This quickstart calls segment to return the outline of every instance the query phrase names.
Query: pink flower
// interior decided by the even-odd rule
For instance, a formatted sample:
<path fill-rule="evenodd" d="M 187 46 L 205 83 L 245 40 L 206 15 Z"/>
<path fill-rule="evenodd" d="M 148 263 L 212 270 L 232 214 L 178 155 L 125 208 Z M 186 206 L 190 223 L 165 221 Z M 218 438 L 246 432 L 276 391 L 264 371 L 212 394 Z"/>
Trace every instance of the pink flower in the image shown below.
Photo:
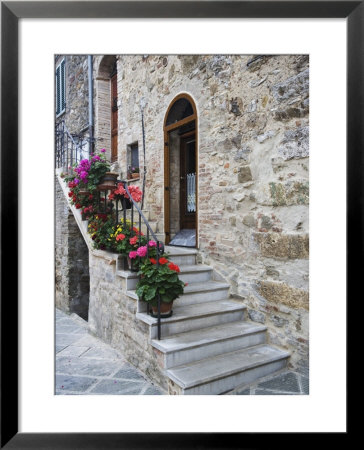
<path fill-rule="evenodd" d="M 103 153 L 105 153 L 107 151 L 104 149 L 99 150 Z"/>
<path fill-rule="evenodd" d="M 157 243 L 155 241 L 151 240 L 150 240 L 148 244 L 149 247 L 156 247 L 157 245 Z"/>
<path fill-rule="evenodd" d="M 131 259 L 135 259 L 138 255 L 137 251 L 132 251 L 130 252 L 129 253 L 129 258 Z"/>
<path fill-rule="evenodd" d="M 142 246 L 138 248 L 137 251 L 138 256 L 142 257 L 146 256 L 147 252 L 147 246 Z"/>

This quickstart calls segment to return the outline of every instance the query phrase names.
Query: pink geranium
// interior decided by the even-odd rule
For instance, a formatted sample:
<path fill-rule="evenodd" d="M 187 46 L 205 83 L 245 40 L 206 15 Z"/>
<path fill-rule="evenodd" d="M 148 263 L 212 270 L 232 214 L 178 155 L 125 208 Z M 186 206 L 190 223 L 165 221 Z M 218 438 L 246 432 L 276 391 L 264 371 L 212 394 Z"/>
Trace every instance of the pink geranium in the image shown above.
<path fill-rule="evenodd" d="M 157 245 L 157 243 L 155 241 L 151 240 L 150 240 L 148 244 L 149 247 L 156 247 Z"/>
<path fill-rule="evenodd" d="M 129 258 L 131 259 L 135 259 L 138 255 L 137 251 L 132 251 L 130 252 L 129 253 Z"/>
<path fill-rule="evenodd" d="M 138 256 L 142 257 L 146 256 L 147 252 L 147 246 L 142 246 L 138 248 L 136 252 L 137 252 Z"/>

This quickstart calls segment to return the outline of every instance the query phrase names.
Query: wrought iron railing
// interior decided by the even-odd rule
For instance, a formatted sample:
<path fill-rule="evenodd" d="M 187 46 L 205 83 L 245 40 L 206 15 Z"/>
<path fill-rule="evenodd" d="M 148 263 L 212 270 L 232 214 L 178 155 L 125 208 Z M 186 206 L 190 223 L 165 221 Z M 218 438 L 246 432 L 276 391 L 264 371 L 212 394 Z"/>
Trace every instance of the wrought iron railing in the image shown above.
<path fill-rule="evenodd" d="M 153 231 L 148 221 L 139 207 L 137 203 L 133 198 L 128 188 L 126 181 L 120 180 L 116 180 L 116 187 L 120 183 L 122 183 L 127 195 L 129 199 L 122 195 L 121 199 L 115 196 L 115 207 L 116 223 L 119 223 L 119 218 L 122 213 L 123 217 L 123 226 L 127 227 L 127 211 L 130 211 L 130 232 L 132 237 L 138 234 L 139 248 L 141 245 L 141 238 L 142 222 L 146 228 L 147 250 L 146 258 L 149 258 L 149 242 L 151 237 L 156 243 L 156 264 L 158 268 L 160 264 L 159 260 L 164 252 L 164 244 L 158 240 L 157 236 Z M 160 294 L 157 292 L 157 317 L 158 339 L 159 341 L 161 338 L 161 303 Z M 114 205 L 107 203 L 107 192 L 109 189 L 99 191 L 99 206 L 100 204 L 100 196 L 102 191 L 104 191 L 103 195 L 104 203 L 103 207 L 106 211 L 108 207 L 114 208 Z M 150 315 L 150 306 L 148 301 L 147 304 L 147 314 Z M 139 232 L 134 230 L 134 223 L 137 223 Z M 137 215 L 137 220 L 135 221 L 135 215 Z M 141 259 L 139 255 L 139 263 Z"/>
<path fill-rule="evenodd" d="M 61 168 L 66 171 L 75 164 L 76 164 L 81 160 L 89 157 L 93 140 L 86 136 L 86 134 L 82 132 L 77 134 L 71 134 L 64 121 L 55 124 L 55 168 Z"/>

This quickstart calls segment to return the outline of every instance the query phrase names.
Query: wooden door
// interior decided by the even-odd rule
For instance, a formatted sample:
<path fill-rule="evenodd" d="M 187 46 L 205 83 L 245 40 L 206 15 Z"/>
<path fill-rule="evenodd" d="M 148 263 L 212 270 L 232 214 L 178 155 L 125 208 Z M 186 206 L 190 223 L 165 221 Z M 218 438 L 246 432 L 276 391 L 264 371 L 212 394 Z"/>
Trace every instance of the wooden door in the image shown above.
<path fill-rule="evenodd" d="M 180 154 L 180 229 L 196 229 L 196 211 L 197 207 L 196 196 L 196 137 L 194 132 L 185 137 L 181 137 Z"/>
<path fill-rule="evenodd" d="M 117 95 L 117 73 L 111 77 L 111 161 L 113 162 L 117 160 L 117 156 L 118 152 L 117 148 L 118 146 L 118 118 Z"/>

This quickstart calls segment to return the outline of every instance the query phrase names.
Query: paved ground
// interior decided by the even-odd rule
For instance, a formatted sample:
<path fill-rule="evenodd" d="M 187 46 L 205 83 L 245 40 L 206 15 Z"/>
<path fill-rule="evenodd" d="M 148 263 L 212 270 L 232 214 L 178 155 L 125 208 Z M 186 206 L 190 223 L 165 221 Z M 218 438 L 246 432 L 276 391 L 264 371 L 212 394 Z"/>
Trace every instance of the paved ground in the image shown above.
<path fill-rule="evenodd" d="M 56 309 L 56 372 L 55 391 L 56 395 L 162 395 L 162 391 L 151 383 L 141 372 L 126 362 L 122 355 L 100 340 L 88 334 L 87 323 L 74 314 L 70 316 Z"/>
<path fill-rule="evenodd" d="M 56 395 L 162 395 L 166 393 L 155 386 L 137 369 L 128 363 L 121 354 L 100 340 L 90 335 L 87 330 L 87 323 L 74 314 L 70 316 L 56 309 L 56 374 L 55 391 Z M 307 370 L 300 373 L 286 370 L 274 376 L 267 377 L 248 387 L 240 387 L 227 395 L 309 395 L 309 380 Z"/>

